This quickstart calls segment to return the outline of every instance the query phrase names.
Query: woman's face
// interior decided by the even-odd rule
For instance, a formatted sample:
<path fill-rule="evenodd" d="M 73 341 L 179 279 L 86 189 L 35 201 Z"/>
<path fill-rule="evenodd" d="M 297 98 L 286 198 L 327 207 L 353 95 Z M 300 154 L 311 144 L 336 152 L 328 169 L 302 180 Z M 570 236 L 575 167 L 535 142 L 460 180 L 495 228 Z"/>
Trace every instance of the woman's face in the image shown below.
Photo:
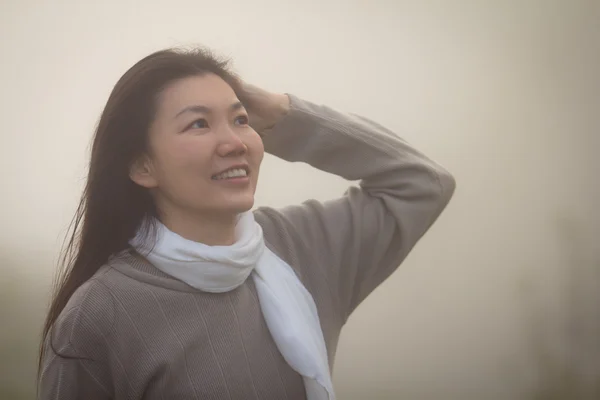
<path fill-rule="evenodd" d="M 181 79 L 167 86 L 160 96 L 156 115 L 149 132 L 150 154 L 132 168 L 131 177 L 135 182 L 151 190 L 160 213 L 186 215 L 206 215 L 210 217 L 229 216 L 249 210 L 253 205 L 260 164 L 263 158 L 264 150 L 261 138 L 248 124 L 248 116 L 233 90 L 224 80 L 212 73 Z"/>

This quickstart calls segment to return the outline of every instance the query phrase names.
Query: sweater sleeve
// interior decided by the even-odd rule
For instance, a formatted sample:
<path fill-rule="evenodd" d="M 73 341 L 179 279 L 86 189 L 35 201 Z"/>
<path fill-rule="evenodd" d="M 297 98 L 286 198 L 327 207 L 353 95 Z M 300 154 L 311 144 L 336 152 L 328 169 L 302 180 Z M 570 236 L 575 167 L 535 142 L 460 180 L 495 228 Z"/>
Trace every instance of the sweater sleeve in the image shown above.
<path fill-rule="evenodd" d="M 351 187 L 343 197 L 322 203 L 313 200 L 279 210 L 264 208 L 257 210 L 257 218 L 263 227 L 267 239 L 280 252 L 294 255 L 293 260 L 305 268 L 323 268 L 332 295 L 344 321 L 363 299 L 388 277 L 400 264 L 441 213 L 453 195 L 455 184 L 453 177 L 443 168 L 426 157 L 392 132 L 382 126 L 363 117 L 343 114 L 325 106 L 317 105 L 290 95 L 291 111 L 264 137 L 265 151 L 289 162 L 304 162 L 320 170 L 337 175 L 351 181 L 359 181 L 358 187 Z"/>
<path fill-rule="evenodd" d="M 45 352 L 42 359 L 41 371 L 38 384 L 38 400 L 76 400 L 80 399 L 99 400 L 107 400 L 112 398 L 109 380 L 109 373 L 102 353 L 105 352 L 101 331 L 106 312 L 100 313 L 90 318 L 86 304 L 90 292 L 97 291 L 98 287 L 94 287 L 93 283 L 89 282 L 78 289 L 56 321 L 45 342 Z"/>

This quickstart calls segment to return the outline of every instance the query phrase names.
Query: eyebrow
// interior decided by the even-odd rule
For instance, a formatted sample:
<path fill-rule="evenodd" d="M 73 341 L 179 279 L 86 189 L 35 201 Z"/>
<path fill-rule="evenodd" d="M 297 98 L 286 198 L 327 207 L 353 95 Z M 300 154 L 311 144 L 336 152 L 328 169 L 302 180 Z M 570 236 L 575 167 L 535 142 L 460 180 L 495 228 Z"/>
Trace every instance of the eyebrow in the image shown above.
<path fill-rule="evenodd" d="M 212 113 L 212 109 L 206 106 L 202 105 L 192 105 L 184 108 L 175 115 L 175 119 L 176 118 L 185 113 L 199 113 L 208 114 Z M 242 109 L 244 109 L 244 105 L 239 101 L 237 101 L 229 106 L 229 111 L 236 111 Z"/>

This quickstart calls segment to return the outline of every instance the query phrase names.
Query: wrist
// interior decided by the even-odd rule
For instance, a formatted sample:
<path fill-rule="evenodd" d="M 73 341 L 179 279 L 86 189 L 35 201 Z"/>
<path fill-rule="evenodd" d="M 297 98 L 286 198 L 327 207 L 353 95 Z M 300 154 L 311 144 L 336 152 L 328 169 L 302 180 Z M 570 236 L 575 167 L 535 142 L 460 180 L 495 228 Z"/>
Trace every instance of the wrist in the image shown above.
<path fill-rule="evenodd" d="M 272 105 L 272 115 L 273 117 L 269 128 L 272 128 L 274 126 L 289 113 L 290 109 L 290 97 L 286 94 L 273 94 Z"/>

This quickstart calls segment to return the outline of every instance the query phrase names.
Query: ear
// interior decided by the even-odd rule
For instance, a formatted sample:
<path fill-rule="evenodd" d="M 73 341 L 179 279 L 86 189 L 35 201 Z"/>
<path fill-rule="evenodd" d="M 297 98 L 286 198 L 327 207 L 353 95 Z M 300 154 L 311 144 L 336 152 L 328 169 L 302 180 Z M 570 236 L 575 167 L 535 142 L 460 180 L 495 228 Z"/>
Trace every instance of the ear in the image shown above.
<path fill-rule="evenodd" d="M 153 167 L 150 159 L 146 156 L 140 156 L 135 162 L 131 164 L 129 172 L 129 176 L 132 181 L 141 186 L 150 189 L 154 188 L 158 186 L 158 182 L 153 173 Z"/>

